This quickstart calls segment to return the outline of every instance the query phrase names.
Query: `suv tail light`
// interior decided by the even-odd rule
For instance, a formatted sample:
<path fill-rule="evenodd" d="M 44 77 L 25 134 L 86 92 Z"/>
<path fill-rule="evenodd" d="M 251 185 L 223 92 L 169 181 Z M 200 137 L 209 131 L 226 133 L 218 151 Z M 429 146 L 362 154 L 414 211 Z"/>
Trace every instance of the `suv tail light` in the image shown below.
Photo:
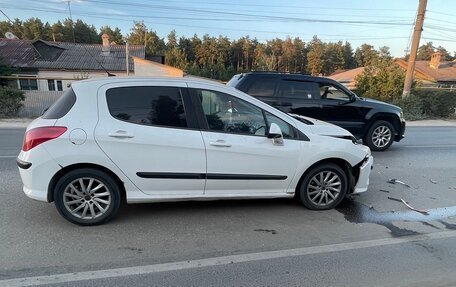
<path fill-rule="evenodd" d="M 41 127 L 32 129 L 26 132 L 23 143 L 22 150 L 24 151 L 28 151 L 42 143 L 57 138 L 67 131 L 67 127 L 57 126 L 49 126 L 47 127 Z"/>

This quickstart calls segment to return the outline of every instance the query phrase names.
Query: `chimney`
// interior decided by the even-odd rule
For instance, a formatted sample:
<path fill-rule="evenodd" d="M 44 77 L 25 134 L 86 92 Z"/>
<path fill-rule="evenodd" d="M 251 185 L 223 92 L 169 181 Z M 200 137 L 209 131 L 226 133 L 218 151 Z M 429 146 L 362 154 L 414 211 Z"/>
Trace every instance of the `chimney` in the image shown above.
<path fill-rule="evenodd" d="M 433 53 L 431 57 L 430 63 L 430 67 L 434 69 L 439 69 L 442 53 L 438 52 Z"/>
<path fill-rule="evenodd" d="M 105 56 L 109 56 L 110 52 L 110 48 L 109 37 L 107 34 L 104 34 L 101 36 L 102 40 L 102 55 Z"/>

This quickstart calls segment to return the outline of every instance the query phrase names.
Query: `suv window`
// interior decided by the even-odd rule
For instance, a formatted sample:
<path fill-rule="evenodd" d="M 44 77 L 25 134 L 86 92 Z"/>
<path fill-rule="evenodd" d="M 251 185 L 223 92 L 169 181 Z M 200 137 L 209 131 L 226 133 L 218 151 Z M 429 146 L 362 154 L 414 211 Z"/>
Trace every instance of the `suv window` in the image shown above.
<path fill-rule="evenodd" d="M 299 81 L 291 80 L 282 80 L 279 87 L 281 97 L 289 98 L 306 99 L 320 99 L 320 89 L 318 83 L 312 82 Z"/>
<path fill-rule="evenodd" d="M 136 86 L 134 87 L 124 87 L 114 88 L 107 90 L 106 95 L 109 112 L 115 118 L 120 120 L 137 124 L 176 127 L 187 127 L 187 123 L 185 111 L 181 93 L 179 88 L 173 87 L 162 87 Z"/>
<path fill-rule="evenodd" d="M 70 88 L 64 92 L 62 96 L 58 99 L 54 103 L 42 116 L 43 119 L 57 119 L 61 118 L 67 114 L 76 102 L 76 96 L 72 88 Z"/>
<path fill-rule="evenodd" d="M 270 97 L 274 96 L 275 89 L 276 85 L 276 79 L 274 78 L 258 78 L 253 81 L 246 93 L 252 96 L 257 97 Z"/>
<path fill-rule="evenodd" d="M 197 95 L 201 101 L 204 113 L 208 123 L 209 129 L 213 131 L 217 131 L 241 134 L 266 136 L 266 125 L 262 110 L 259 108 L 251 104 L 232 96 L 218 92 L 206 90 L 197 90 Z"/>
<path fill-rule="evenodd" d="M 320 83 L 320 95 L 322 99 L 338 100 L 349 101 L 350 97 L 347 93 L 331 84 Z"/>

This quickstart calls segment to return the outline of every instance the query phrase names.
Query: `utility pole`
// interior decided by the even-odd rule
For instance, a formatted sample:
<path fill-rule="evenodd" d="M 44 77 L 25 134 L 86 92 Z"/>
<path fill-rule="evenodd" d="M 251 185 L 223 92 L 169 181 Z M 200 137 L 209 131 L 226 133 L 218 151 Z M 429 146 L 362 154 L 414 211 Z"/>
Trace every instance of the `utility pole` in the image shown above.
<path fill-rule="evenodd" d="M 413 76 L 415 67 L 415 63 L 416 57 L 421 35 L 423 29 L 423 25 L 425 13 L 427 2 L 427 0 L 419 0 L 419 4 L 417 17 L 413 34 L 412 43 L 408 63 L 404 84 L 404 87 L 402 96 L 403 98 L 407 97 L 410 93 L 411 87 L 413 80 Z"/>
<path fill-rule="evenodd" d="M 128 77 L 129 75 L 129 48 L 128 39 L 126 39 L 126 71 Z"/>
<path fill-rule="evenodd" d="M 75 43 L 75 36 L 74 29 L 74 25 L 72 17 L 71 7 L 70 3 L 71 1 L 69 0 L 67 1 L 68 7 L 70 18 L 72 31 L 73 43 Z"/>

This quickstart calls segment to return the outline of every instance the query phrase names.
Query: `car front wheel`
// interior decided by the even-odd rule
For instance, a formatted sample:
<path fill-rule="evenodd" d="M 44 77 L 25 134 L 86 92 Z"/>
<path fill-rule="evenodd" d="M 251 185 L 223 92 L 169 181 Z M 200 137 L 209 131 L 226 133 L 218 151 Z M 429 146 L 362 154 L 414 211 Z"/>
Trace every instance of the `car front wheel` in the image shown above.
<path fill-rule="evenodd" d="M 334 208 L 336 206 L 343 200 L 348 190 L 348 177 L 345 171 L 335 164 L 329 163 L 325 163 L 317 166 L 311 169 L 305 176 L 299 188 L 299 198 L 302 204 L 308 208 L 314 210 L 322 210 Z"/>
<path fill-rule="evenodd" d="M 73 223 L 80 225 L 95 225 L 104 223 L 113 218 L 116 214 L 120 205 L 120 195 L 119 188 L 115 181 L 107 174 L 96 169 L 88 168 L 71 171 L 64 175 L 57 183 L 54 190 L 54 196 L 55 204 L 59 212 L 64 218 Z"/>
<path fill-rule="evenodd" d="M 377 121 L 370 127 L 369 131 L 364 140 L 365 144 L 370 147 L 371 150 L 376 151 L 383 151 L 389 148 L 392 144 L 394 140 L 394 136 L 395 132 L 393 125 L 387 121 Z"/>

